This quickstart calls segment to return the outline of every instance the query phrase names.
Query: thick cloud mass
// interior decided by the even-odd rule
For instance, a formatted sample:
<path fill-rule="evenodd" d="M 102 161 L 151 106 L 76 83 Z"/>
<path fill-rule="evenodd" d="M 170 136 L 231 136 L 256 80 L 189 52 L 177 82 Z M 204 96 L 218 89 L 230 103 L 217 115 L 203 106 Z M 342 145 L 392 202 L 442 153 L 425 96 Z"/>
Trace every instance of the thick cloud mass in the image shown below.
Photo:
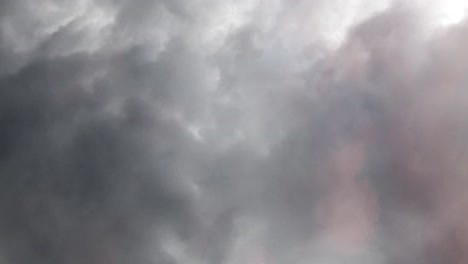
<path fill-rule="evenodd" d="M 207 0 L 0 0 L 0 263 L 57 263 L 254 264 L 318 263 L 411 264 L 467 263 L 468 259 L 468 197 L 465 191 L 468 186 L 468 98 L 466 70 L 468 66 L 468 23 L 460 19 L 458 1 L 407 1 Z"/>

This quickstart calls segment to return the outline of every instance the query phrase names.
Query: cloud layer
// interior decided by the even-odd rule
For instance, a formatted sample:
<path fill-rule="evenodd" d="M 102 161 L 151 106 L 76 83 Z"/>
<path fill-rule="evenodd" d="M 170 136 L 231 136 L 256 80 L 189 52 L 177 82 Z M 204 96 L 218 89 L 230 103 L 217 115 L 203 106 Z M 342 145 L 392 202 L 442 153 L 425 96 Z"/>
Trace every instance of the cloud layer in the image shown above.
<path fill-rule="evenodd" d="M 466 195 L 468 150 L 468 96 L 465 70 L 468 66 L 468 25 L 455 10 L 464 8 L 458 1 L 419 1 L 191 0 L 43 0 L 2 0 L 0 10 L 0 263 L 155 263 L 159 264 L 316 263 L 338 264 L 343 263 L 467 263 L 468 227 L 465 222 L 468 203 Z"/>

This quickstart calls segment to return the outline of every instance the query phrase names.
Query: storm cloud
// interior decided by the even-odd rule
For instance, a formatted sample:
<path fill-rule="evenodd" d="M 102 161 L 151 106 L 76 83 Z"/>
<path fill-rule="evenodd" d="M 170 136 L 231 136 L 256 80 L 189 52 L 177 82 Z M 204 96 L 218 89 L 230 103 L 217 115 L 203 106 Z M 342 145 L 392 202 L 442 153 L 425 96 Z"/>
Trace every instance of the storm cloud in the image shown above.
<path fill-rule="evenodd" d="M 468 97 L 466 72 L 468 65 L 468 24 L 464 18 L 462 1 L 409 1 L 203 0 L 0 0 L 0 263 L 155 263 L 159 264 L 316 263 L 385 263 L 466 263 L 468 259 L 468 197 L 465 190 L 468 185 Z"/>

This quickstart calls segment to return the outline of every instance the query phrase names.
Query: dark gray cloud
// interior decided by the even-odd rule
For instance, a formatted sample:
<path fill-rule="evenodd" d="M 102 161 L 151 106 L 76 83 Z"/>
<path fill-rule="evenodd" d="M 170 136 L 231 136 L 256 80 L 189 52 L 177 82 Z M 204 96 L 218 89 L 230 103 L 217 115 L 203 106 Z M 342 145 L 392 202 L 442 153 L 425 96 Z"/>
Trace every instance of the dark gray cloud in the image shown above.
<path fill-rule="evenodd" d="M 99 0 L 59 1 L 0 1 L 0 263 L 323 263 L 465 263 L 467 258 L 466 193 L 466 106 L 467 22 L 448 25 L 437 16 L 446 4 L 438 0 L 423 8 L 418 1 L 294 1 L 215 1 Z"/>

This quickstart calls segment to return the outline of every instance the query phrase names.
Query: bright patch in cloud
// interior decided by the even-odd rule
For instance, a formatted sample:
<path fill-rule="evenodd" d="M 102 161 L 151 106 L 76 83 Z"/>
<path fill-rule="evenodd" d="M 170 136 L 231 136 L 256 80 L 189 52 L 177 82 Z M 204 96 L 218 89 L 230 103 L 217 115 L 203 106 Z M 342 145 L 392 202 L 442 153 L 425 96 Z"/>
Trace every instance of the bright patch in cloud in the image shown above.
<path fill-rule="evenodd" d="M 447 0 L 445 1 L 441 1 L 440 5 L 436 12 L 437 19 L 443 26 L 447 26 L 452 25 L 458 23 L 465 18 L 468 7 L 468 1 L 462 0 Z"/>

